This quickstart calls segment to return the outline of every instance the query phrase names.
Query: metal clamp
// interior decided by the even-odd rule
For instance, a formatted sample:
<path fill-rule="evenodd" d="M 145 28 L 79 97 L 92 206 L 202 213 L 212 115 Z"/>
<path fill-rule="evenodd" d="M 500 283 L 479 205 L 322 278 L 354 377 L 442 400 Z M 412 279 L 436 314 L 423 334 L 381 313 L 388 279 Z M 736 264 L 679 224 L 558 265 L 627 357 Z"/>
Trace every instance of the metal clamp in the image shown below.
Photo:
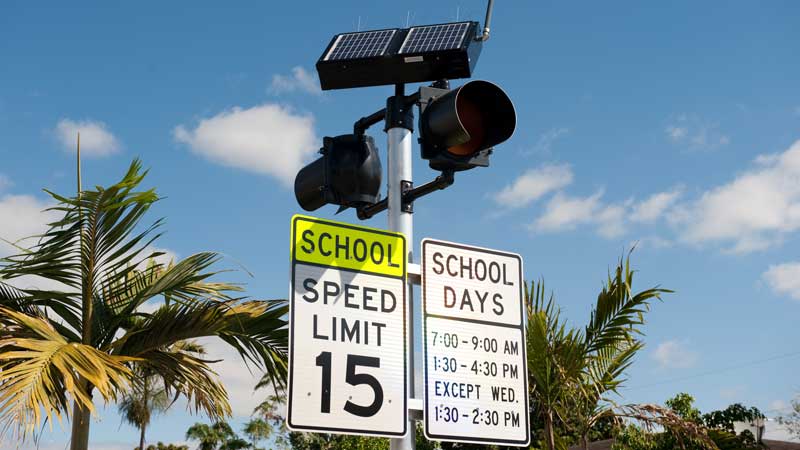
<path fill-rule="evenodd" d="M 401 206 L 401 210 L 406 213 L 413 213 L 413 199 L 407 200 L 408 193 L 413 190 L 413 182 L 405 180 L 401 180 L 401 191 L 402 197 Z"/>
<path fill-rule="evenodd" d="M 402 211 L 408 213 L 413 213 L 413 203 L 416 199 L 429 194 L 433 192 L 447 188 L 454 183 L 454 171 L 444 171 L 437 178 L 414 189 L 412 182 L 403 180 L 401 184 L 402 199 L 401 204 Z M 368 219 L 388 208 L 388 199 L 385 198 L 374 204 L 360 207 L 357 210 L 357 215 L 359 219 L 364 220 Z"/>

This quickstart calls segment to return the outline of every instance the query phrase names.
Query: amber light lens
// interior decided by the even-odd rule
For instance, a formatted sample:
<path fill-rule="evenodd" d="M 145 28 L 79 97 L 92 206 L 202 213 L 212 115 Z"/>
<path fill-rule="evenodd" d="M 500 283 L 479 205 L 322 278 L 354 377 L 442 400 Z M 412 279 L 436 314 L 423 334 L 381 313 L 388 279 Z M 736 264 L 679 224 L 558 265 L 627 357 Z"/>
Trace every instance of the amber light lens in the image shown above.
<path fill-rule="evenodd" d="M 456 108 L 459 120 L 468 134 L 470 138 L 467 142 L 447 148 L 449 153 L 459 156 L 468 156 L 473 154 L 480 149 L 486 137 L 486 132 L 481 111 L 478 105 L 464 96 L 458 96 L 456 103 Z"/>

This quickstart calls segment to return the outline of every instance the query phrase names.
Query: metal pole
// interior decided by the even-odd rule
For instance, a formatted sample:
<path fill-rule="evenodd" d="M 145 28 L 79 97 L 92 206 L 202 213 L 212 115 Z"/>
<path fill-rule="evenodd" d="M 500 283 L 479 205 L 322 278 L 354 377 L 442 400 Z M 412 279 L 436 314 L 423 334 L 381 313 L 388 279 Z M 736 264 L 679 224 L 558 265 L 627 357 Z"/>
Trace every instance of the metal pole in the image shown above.
<path fill-rule="evenodd" d="M 387 120 L 387 127 L 388 143 L 388 224 L 390 230 L 400 232 L 405 235 L 407 244 L 407 262 L 412 264 L 414 247 L 413 232 L 413 214 L 402 210 L 402 181 L 412 182 L 412 131 L 405 127 L 394 126 Z M 407 389 L 409 398 L 415 398 L 414 339 L 414 320 L 415 316 L 412 285 L 409 281 L 406 286 L 406 319 L 408 326 L 408 332 L 406 345 L 407 351 Z M 415 450 L 415 437 L 416 431 L 415 420 L 409 415 L 408 432 L 404 438 L 391 439 L 390 450 Z M 402 86 L 397 86 L 396 97 L 403 96 Z"/>

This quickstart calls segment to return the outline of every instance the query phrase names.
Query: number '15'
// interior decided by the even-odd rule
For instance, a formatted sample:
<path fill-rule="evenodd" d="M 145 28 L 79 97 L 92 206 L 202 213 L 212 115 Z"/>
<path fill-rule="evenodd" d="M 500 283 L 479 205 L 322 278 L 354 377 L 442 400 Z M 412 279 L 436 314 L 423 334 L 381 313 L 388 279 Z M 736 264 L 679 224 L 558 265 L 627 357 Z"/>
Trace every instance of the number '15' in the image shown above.
<path fill-rule="evenodd" d="M 356 374 L 356 366 L 380 368 L 380 358 L 348 354 L 346 362 L 346 374 L 345 381 L 352 386 L 366 384 L 373 390 L 374 396 L 373 402 L 367 406 L 359 405 L 348 400 L 344 406 L 344 410 L 352 414 L 362 417 L 371 417 L 378 413 L 382 406 L 384 397 L 382 386 L 374 376 L 364 373 Z M 322 367 L 322 378 L 321 413 L 330 413 L 331 405 L 331 375 L 332 357 L 331 352 L 322 352 L 316 358 L 316 366 Z"/>

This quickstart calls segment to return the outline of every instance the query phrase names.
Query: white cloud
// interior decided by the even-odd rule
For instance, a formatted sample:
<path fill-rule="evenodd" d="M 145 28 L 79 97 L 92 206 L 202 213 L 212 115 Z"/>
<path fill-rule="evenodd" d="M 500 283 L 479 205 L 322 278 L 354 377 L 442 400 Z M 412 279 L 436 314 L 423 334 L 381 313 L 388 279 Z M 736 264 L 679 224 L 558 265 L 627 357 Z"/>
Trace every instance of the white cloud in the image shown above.
<path fill-rule="evenodd" d="M 268 92 L 275 95 L 300 91 L 316 95 L 321 95 L 322 91 L 317 78 L 302 67 L 296 65 L 292 70 L 290 75 L 274 74 Z"/>
<path fill-rule="evenodd" d="M 784 426 L 780 424 L 774 419 L 768 419 L 765 424 L 765 432 L 763 438 L 769 440 L 774 440 L 788 442 L 800 442 L 800 438 L 798 436 L 794 435 Z"/>
<path fill-rule="evenodd" d="M 685 127 L 681 127 L 670 125 L 665 130 L 668 136 L 674 141 L 679 141 L 685 138 L 688 133 L 688 129 Z"/>
<path fill-rule="evenodd" d="M 6 190 L 7 189 L 12 186 L 13 186 L 13 183 L 10 178 L 5 175 L 1 174 L 0 175 L 0 191 Z"/>
<path fill-rule="evenodd" d="M 623 204 L 614 204 L 605 206 L 599 210 L 594 219 L 597 224 L 599 234 L 604 237 L 609 239 L 618 237 L 624 234 L 626 230 L 625 219 L 627 212 L 627 205 Z"/>
<path fill-rule="evenodd" d="M 552 128 L 541 134 L 531 150 L 525 153 L 544 155 L 549 155 L 552 151 L 552 147 L 555 142 L 569 133 L 569 128 Z"/>
<path fill-rule="evenodd" d="M 81 155 L 89 157 L 98 157 L 107 156 L 116 153 L 121 149 L 121 145 L 118 139 L 111 133 L 103 122 L 90 120 L 76 121 L 67 118 L 59 120 L 55 128 L 55 133 L 64 150 L 72 153 L 76 153 L 77 135 L 80 132 Z"/>
<path fill-rule="evenodd" d="M 676 144 L 687 146 L 691 150 L 714 150 L 730 143 L 730 137 L 720 131 L 718 124 L 705 121 L 696 115 L 681 114 L 674 119 L 672 123 L 666 126 L 664 131 L 670 141 Z"/>
<path fill-rule="evenodd" d="M 544 213 L 533 223 L 533 229 L 541 232 L 556 231 L 567 229 L 570 230 L 581 224 L 591 223 L 595 213 L 601 205 L 600 199 L 603 194 L 602 190 L 586 198 L 576 197 L 570 197 L 560 192 L 555 195 L 547 204 Z"/>
<path fill-rule="evenodd" d="M 56 221 L 59 215 L 55 212 L 43 210 L 53 205 L 29 195 L 7 195 L 0 198 L 0 217 L 12 217 L 14 220 L 0 220 L 0 257 L 8 256 L 21 253 L 14 244 L 20 247 L 29 248 L 37 242 L 32 236 L 39 235 L 47 231 L 47 224 Z M 67 287 L 59 282 L 39 277 L 26 275 L 8 280 L 8 283 L 18 288 L 33 288 L 45 290 L 63 290 Z"/>
<path fill-rule="evenodd" d="M 617 203 L 606 203 L 601 200 L 604 194 L 602 189 L 587 197 L 577 197 L 566 194 L 561 190 L 573 182 L 574 175 L 569 164 L 545 164 L 536 168 L 528 170 L 501 190 L 493 195 L 494 202 L 506 208 L 521 208 L 527 206 L 552 192 L 556 192 L 544 207 L 544 212 L 528 227 L 535 232 L 554 232 L 574 229 L 581 225 L 593 225 L 600 236 L 610 239 L 622 236 L 633 223 L 653 223 L 673 207 L 681 194 L 682 188 L 676 187 L 669 191 L 657 193 L 638 203 L 631 199 Z"/>
<path fill-rule="evenodd" d="M 662 192 L 651 195 L 650 197 L 634 206 L 630 217 L 632 221 L 650 223 L 654 222 L 670 207 L 674 204 L 681 194 L 681 190 L 677 188 L 670 191 Z"/>
<path fill-rule="evenodd" d="M 674 340 L 670 340 L 660 343 L 651 356 L 658 363 L 661 368 L 678 368 L 682 369 L 694 366 L 698 359 L 698 354 L 690 350 L 686 342 Z"/>
<path fill-rule="evenodd" d="M 673 241 L 661 237 L 656 235 L 644 237 L 636 241 L 630 242 L 629 247 L 635 246 L 638 248 L 646 248 L 661 249 L 670 247 L 674 245 Z"/>
<path fill-rule="evenodd" d="M 6 256 L 18 252 L 17 248 L 4 241 L 16 242 L 22 239 L 45 232 L 47 228 L 46 224 L 55 220 L 58 215 L 52 212 L 44 212 L 44 210 L 52 205 L 29 195 L 7 195 L 0 198 L 0 217 L 7 218 L 13 218 L 13 220 L 0 220 L 0 238 L 4 239 L 0 243 L 0 255 Z M 33 242 L 27 240 L 18 244 L 22 246 L 30 246 Z"/>
<path fill-rule="evenodd" d="M 769 411 L 771 412 L 784 413 L 789 411 L 791 406 L 788 402 L 778 399 L 770 402 L 769 407 Z"/>
<path fill-rule="evenodd" d="M 300 115 L 283 106 L 276 104 L 265 104 L 247 109 L 236 107 L 222 112 L 210 118 L 202 119 L 193 130 L 179 125 L 173 131 L 176 140 L 189 146 L 192 151 L 214 162 L 228 166 L 273 176 L 287 186 L 291 185 L 297 172 L 308 158 L 318 149 L 318 140 L 313 128 L 314 118 L 310 115 Z"/>
<path fill-rule="evenodd" d="M 554 166 L 543 166 L 525 173 L 492 197 L 499 205 L 518 207 L 526 206 L 552 192 L 557 192 L 545 205 L 542 212 L 529 227 L 536 232 L 554 232 L 574 229 L 580 226 L 594 226 L 600 235 L 607 238 L 619 237 L 635 226 L 654 225 L 665 222 L 671 225 L 675 235 L 666 239 L 658 238 L 646 243 L 656 248 L 679 243 L 696 246 L 712 244 L 721 246 L 724 253 L 744 254 L 780 245 L 793 233 L 800 231 L 800 139 L 782 153 L 759 155 L 748 168 L 725 183 L 712 187 L 694 198 L 683 200 L 685 187 L 679 185 L 667 190 L 652 194 L 640 201 L 630 199 L 620 202 L 604 201 L 602 190 L 586 197 L 568 195 L 562 190 L 573 182 L 573 174 L 568 165 Z"/>
<path fill-rule="evenodd" d="M 774 292 L 780 295 L 786 295 L 796 300 L 800 300 L 800 262 L 791 262 L 775 265 L 771 265 L 762 275 L 762 277 Z"/>
<path fill-rule="evenodd" d="M 630 205 L 630 201 L 618 204 L 604 204 L 601 200 L 604 190 L 599 190 L 593 195 L 586 197 L 572 197 L 559 192 L 552 197 L 545 207 L 545 211 L 531 224 L 531 229 L 538 232 L 554 232 L 574 229 L 580 225 L 593 225 L 601 236 L 609 239 L 619 237 L 627 231 L 626 218 Z"/>
<path fill-rule="evenodd" d="M 737 253 L 746 253 L 764 249 L 779 243 L 786 234 L 800 229 L 800 141 L 798 141 L 782 154 L 761 156 L 756 159 L 756 166 L 739 175 L 732 181 L 705 192 L 697 201 L 679 208 L 672 222 L 682 230 L 682 239 L 689 243 L 719 242 L 733 244 L 727 251 Z"/>
<path fill-rule="evenodd" d="M 527 171 L 500 191 L 494 195 L 494 201 L 505 207 L 512 208 L 518 208 L 526 206 L 545 195 L 569 185 L 573 180 L 573 172 L 568 164 L 546 164 Z"/>
<path fill-rule="evenodd" d="M 267 396 L 264 392 L 255 393 L 254 388 L 261 378 L 262 374 L 254 365 L 250 364 L 251 373 L 237 351 L 221 340 L 216 338 L 203 338 L 198 341 L 205 346 L 207 353 L 207 358 L 211 360 L 221 360 L 220 362 L 211 364 L 212 369 L 218 373 L 227 391 L 234 416 L 239 417 L 246 417 L 251 415 L 253 411 Z"/>

